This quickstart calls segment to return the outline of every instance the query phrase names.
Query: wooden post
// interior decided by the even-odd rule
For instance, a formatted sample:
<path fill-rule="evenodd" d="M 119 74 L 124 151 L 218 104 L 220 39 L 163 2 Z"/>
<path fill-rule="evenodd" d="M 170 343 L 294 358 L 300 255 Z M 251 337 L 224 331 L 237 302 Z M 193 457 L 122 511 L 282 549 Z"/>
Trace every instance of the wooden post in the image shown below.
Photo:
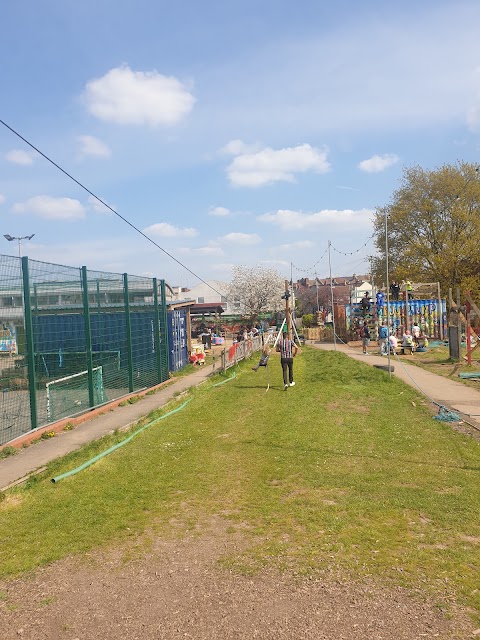
<path fill-rule="evenodd" d="M 186 311 L 186 321 L 187 343 L 187 351 L 190 356 L 192 353 L 192 329 L 191 320 L 190 307 L 188 307 Z"/>
<path fill-rule="evenodd" d="M 462 316 L 465 321 L 465 319 L 460 311 L 460 306 L 461 302 L 460 295 L 460 288 L 456 286 L 456 302 L 458 313 L 457 318 L 458 316 L 458 346 L 459 358 L 461 355 L 462 329 Z"/>
<path fill-rule="evenodd" d="M 410 329 L 409 312 L 409 301 L 407 285 L 408 284 L 404 283 L 404 289 L 405 311 L 405 332 L 409 330 Z"/>
<path fill-rule="evenodd" d="M 288 280 L 285 280 L 285 317 L 287 329 L 287 333 L 290 340 L 293 334 L 292 329 L 292 321 L 289 301 L 290 295 L 289 288 L 289 284 Z"/>
<path fill-rule="evenodd" d="M 452 289 L 449 287 L 449 324 L 448 329 L 449 351 L 450 358 L 458 361 L 460 358 L 460 352 L 459 329 L 458 324 L 459 320 L 458 315 L 458 309 L 453 300 Z"/>
<path fill-rule="evenodd" d="M 441 283 L 437 282 L 438 294 L 438 306 L 439 328 L 439 339 L 443 341 L 444 337 L 445 333 L 444 334 L 443 317 L 442 302 L 441 297 L 440 284 Z"/>
<path fill-rule="evenodd" d="M 470 366 L 472 361 L 471 354 L 471 337 L 470 316 L 471 306 L 469 301 L 470 291 L 467 291 L 466 312 L 466 338 L 467 346 L 466 344 L 467 352 L 467 361 Z"/>

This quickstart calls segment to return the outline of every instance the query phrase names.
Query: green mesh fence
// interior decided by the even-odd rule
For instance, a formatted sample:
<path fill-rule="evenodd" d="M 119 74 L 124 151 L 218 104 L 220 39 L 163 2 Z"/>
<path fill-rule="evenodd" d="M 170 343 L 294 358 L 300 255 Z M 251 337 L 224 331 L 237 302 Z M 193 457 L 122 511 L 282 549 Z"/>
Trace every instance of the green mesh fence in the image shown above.
<path fill-rule="evenodd" d="M 0 445 L 16 437 L 30 428 L 30 408 L 27 371 L 24 365 L 25 343 L 22 276 L 21 263 L 19 258 L 6 256 L 2 256 L 0 263 L 0 376 Z"/>
<path fill-rule="evenodd" d="M 0 335 L 1 395 L 0 444 L 4 444 L 33 429 L 134 392 L 156 385 L 168 378 L 168 345 L 166 319 L 166 303 L 159 283 L 154 279 L 88 270 L 0 255 Z"/>

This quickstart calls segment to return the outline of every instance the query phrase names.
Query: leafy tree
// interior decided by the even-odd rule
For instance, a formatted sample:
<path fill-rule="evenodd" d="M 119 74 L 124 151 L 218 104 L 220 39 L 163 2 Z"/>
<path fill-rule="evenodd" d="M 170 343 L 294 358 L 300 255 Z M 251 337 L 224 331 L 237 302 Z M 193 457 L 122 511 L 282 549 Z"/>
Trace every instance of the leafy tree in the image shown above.
<path fill-rule="evenodd" d="M 314 318 L 313 314 L 304 314 L 302 317 L 302 326 L 306 328 L 308 328 L 312 326 Z"/>
<path fill-rule="evenodd" d="M 233 277 L 228 289 L 228 294 L 230 298 L 240 303 L 241 307 L 241 312 L 252 321 L 256 320 L 260 313 L 271 311 L 275 312 L 281 309 L 284 304 L 281 298 L 285 290 L 285 279 L 275 270 L 258 266 L 250 268 L 243 266 L 235 266 L 233 269 Z"/>
<path fill-rule="evenodd" d="M 389 279 L 423 282 L 439 282 L 443 291 L 459 286 L 462 290 L 469 289 L 478 297 L 480 290 L 480 260 L 478 252 L 480 241 L 480 178 L 479 167 L 460 161 L 457 166 L 447 165 L 431 171 L 417 166 L 405 168 L 400 188 L 395 191 L 389 204 L 376 210 L 374 220 L 375 242 L 380 255 L 372 259 L 372 269 L 377 283 L 386 281 L 385 235 L 385 220 L 387 220 L 389 255 Z"/>

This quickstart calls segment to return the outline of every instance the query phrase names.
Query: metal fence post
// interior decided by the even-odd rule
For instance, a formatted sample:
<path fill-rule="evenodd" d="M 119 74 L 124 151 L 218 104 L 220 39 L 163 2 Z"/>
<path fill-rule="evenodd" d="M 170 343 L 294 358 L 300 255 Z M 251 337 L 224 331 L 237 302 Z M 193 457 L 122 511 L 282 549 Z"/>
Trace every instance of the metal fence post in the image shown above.
<path fill-rule="evenodd" d="M 84 312 L 84 326 L 86 346 L 87 371 L 88 373 L 88 384 L 89 406 L 94 408 L 95 404 L 93 374 L 92 343 L 91 329 L 88 290 L 88 283 L 87 270 L 86 266 L 82 266 L 81 268 L 83 304 Z"/>
<path fill-rule="evenodd" d="M 128 368 L 129 390 L 130 393 L 134 391 L 133 357 L 131 330 L 131 322 L 129 304 L 128 275 L 127 272 L 123 274 L 124 296 L 124 302 L 126 325 L 127 352 L 128 362 Z"/>
<path fill-rule="evenodd" d="M 164 346 L 164 352 L 166 363 L 166 375 L 165 379 L 168 378 L 169 362 L 169 340 L 168 323 L 168 319 L 166 299 L 166 293 L 165 280 L 161 278 L 160 282 L 161 296 L 161 318 L 163 325 L 165 334 L 164 335 L 164 339 L 162 343 Z"/>
<path fill-rule="evenodd" d="M 29 272 L 27 256 L 21 258 L 23 285 L 24 313 L 26 350 L 28 379 L 30 406 L 31 430 L 36 429 L 38 425 L 37 412 L 36 385 L 35 360 L 32 314 L 30 292 Z"/>
<path fill-rule="evenodd" d="M 158 296 L 158 289 L 157 278 L 153 278 L 153 288 L 154 310 L 154 315 L 155 321 L 154 328 L 154 333 L 156 354 L 157 376 L 157 383 L 163 382 L 163 376 L 162 359 L 161 348 L 160 325 L 159 303 Z"/>

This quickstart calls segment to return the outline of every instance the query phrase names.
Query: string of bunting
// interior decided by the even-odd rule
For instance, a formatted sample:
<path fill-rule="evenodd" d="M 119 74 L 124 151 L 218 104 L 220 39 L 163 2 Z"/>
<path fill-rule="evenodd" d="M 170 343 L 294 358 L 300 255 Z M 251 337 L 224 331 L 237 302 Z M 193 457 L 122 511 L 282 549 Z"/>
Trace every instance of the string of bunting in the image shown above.
<path fill-rule="evenodd" d="M 311 273 L 318 263 L 324 258 L 328 251 L 328 246 L 327 248 L 319 259 L 310 267 L 306 269 L 305 269 L 298 267 L 292 263 L 292 267 L 299 271 L 306 273 Z"/>
<path fill-rule="evenodd" d="M 366 241 L 359 249 L 349 252 L 344 252 L 337 249 L 331 244 L 332 249 L 338 253 L 346 256 L 353 255 L 360 252 L 361 251 L 366 247 L 375 235 L 375 233 L 369 237 Z"/>
<path fill-rule="evenodd" d="M 337 249 L 331 244 L 332 249 L 338 253 L 346 256 L 353 255 L 363 250 L 369 243 L 376 234 L 372 234 L 360 248 L 351 252 L 344 252 Z M 312 265 L 308 268 L 301 268 L 297 266 L 292 263 L 292 267 L 299 271 L 306 273 L 311 273 L 319 262 L 324 258 L 328 251 L 328 246 L 327 248 L 319 259 Z"/>

